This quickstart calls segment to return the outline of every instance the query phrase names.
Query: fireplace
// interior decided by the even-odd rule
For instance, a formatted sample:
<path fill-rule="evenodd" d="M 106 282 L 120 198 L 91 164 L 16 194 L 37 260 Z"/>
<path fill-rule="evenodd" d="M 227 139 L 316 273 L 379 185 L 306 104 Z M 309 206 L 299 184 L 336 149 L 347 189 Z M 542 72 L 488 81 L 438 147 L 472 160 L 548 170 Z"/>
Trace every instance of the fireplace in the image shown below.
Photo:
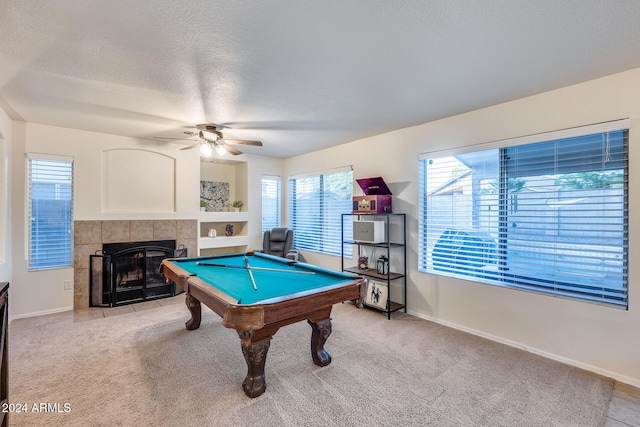
<path fill-rule="evenodd" d="M 187 249 L 183 247 L 176 249 L 175 240 L 161 240 L 157 241 L 116 243 L 105 243 L 102 250 L 90 256 L 89 273 L 90 306 L 99 307 L 111 307 L 173 296 L 182 291 L 173 283 L 166 283 L 164 276 L 160 272 L 160 266 L 163 259 L 171 257 L 187 257 Z"/>

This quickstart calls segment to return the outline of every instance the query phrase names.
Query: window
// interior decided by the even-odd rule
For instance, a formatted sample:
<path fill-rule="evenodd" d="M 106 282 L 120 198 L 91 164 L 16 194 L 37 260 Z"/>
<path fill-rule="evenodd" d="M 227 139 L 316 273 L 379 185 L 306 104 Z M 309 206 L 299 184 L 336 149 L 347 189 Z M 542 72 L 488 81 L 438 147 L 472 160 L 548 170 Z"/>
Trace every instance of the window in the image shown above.
<path fill-rule="evenodd" d="M 314 175 L 289 178 L 289 228 L 294 229 L 294 248 L 303 249 L 333 255 L 341 256 L 341 214 L 351 212 L 352 208 L 353 184 L 353 171 L 349 169 Z"/>
<path fill-rule="evenodd" d="M 262 235 L 265 231 L 281 226 L 281 178 L 278 176 L 262 176 Z"/>
<path fill-rule="evenodd" d="M 628 179 L 627 152 L 628 140 L 627 121 L 619 121 L 487 145 L 484 150 L 443 153 L 420 156 L 420 215 L 419 270 L 432 273 L 627 308 Z"/>
<path fill-rule="evenodd" d="M 29 240 L 29 253 L 28 258 L 29 270 L 39 270 L 72 266 L 73 172 L 73 160 L 36 156 L 30 155 L 28 159 L 28 214 L 30 219 Z"/>

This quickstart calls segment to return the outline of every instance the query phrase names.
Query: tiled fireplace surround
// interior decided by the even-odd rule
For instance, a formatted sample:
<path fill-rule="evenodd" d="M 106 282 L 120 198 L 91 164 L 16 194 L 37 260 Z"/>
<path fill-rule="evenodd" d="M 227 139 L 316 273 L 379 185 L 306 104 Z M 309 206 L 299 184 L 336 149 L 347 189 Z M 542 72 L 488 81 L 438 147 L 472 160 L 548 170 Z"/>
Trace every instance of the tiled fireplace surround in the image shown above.
<path fill-rule="evenodd" d="M 181 219 L 177 220 L 96 220 L 74 221 L 74 309 L 89 308 L 89 256 L 101 250 L 103 243 L 116 243 L 161 240 L 176 240 L 176 247 L 182 245 L 189 249 L 189 256 L 195 256 L 197 252 L 198 231 L 196 219 Z"/>

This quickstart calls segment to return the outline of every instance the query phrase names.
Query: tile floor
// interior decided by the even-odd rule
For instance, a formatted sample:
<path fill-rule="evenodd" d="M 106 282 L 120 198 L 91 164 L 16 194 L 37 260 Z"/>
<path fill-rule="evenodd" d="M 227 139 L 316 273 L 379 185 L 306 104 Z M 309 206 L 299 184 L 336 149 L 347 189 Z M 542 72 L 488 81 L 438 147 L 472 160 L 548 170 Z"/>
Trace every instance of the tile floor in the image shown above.
<path fill-rule="evenodd" d="M 606 418 L 605 427 L 640 427 L 640 389 L 623 383 L 616 382 L 609 406 L 609 411 Z M 150 309 L 168 305 L 184 303 L 184 294 L 173 297 L 111 308 L 95 308 L 83 309 L 74 311 L 74 322 L 78 322 L 90 320 Z"/>
<path fill-rule="evenodd" d="M 607 427 L 628 427 L 626 426 L 640 427 L 640 389 L 623 383 L 616 382 L 609 406 L 609 410 L 605 425 Z"/>
<path fill-rule="evenodd" d="M 163 306 L 177 304 L 184 304 L 184 294 L 181 294 L 174 297 L 165 298 L 156 300 L 133 304 L 118 306 L 119 307 L 107 308 L 93 307 L 86 309 L 80 309 L 74 310 L 74 322 L 79 322 L 101 318 L 114 316 L 151 309 Z"/>

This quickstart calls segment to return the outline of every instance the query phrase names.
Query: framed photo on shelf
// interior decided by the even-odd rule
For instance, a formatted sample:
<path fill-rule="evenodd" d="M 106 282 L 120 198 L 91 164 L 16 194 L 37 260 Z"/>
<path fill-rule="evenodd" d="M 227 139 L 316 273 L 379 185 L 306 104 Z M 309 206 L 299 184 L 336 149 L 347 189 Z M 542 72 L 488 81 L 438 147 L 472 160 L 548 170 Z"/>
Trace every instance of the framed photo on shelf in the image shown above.
<path fill-rule="evenodd" d="M 384 310 L 388 309 L 387 308 L 388 292 L 388 284 L 369 279 L 367 287 L 367 291 L 365 299 L 365 304 L 371 306 Z"/>

